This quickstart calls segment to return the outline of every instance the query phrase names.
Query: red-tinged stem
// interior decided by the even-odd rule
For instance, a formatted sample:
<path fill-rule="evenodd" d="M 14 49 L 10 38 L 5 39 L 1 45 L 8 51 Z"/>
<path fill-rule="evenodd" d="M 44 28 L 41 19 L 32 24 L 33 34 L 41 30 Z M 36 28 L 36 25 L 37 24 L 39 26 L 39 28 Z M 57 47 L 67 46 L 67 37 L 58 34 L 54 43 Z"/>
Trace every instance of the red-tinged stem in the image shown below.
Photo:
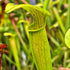
<path fill-rule="evenodd" d="M 47 24 L 45 28 L 48 36 L 52 45 L 53 46 L 54 46 L 53 42 L 52 42 L 50 33 L 47 27 Z"/>
<path fill-rule="evenodd" d="M 0 70 L 1 70 L 2 66 L 2 58 L 0 58 Z"/>
<path fill-rule="evenodd" d="M 4 9 L 2 4 L 1 3 L 2 8 L 1 15 L 0 19 L 1 17 L 1 27 L 3 25 L 4 17 Z"/>
<path fill-rule="evenodd" d="M 55 43 L 55 45 L 59 46 L 59 44 L 51 35 L 47 27 L 47 24 L 46 26 L 46 31 L 51 43 L 53 47 L 54 48 L 55 48 L 54 45 Z M 54 44 L 53 44 L 53 43 L 54 43 Z"/>
<path fill-rule="evenodd" d="M 26 45 L 21 36 L 20 33 L 17 28 L 14 20 L 12 17 L 9 17 L 15 30 L 16 31 L 19 38 L 22 44 L 23 45 L 26 52 L 28 55 L 28 50 Z"/>
<path fill-rule="evenodd" d="M 3 26 L 4 22 L 4 12 L 6 4 L 3 2 L 1 5 L 2 9 L 1 13 L 2 12 L 0 19 L 1 17 L 1 26 Z"/>

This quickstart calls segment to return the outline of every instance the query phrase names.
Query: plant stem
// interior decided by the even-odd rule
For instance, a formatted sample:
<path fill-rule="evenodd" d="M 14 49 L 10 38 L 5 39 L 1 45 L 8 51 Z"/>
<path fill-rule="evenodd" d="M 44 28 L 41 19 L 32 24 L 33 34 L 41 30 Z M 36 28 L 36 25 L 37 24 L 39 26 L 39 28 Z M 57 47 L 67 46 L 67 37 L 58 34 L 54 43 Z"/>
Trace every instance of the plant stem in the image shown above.
<path fill-rule="evenodd" d="M 67 24 L 66 26 L 68 28 L 66 29 L 67 31 L 70 27 L 70 0 L 68 0 L 68 18 L 67 21 L 68 19 Z"/>
<path fill-rule="evenodd" d="M 4 12 L 5 6 L 4 6 L 6 4 L 2 3 L 1 4 L 1 8 L 2 6 L 1 10 L 1 14 L 0 18 L 1 20 L 0 27 L 2 27 L 4 22 Z M 3 5 L 3 4 L 4 4 L 4 5 Z"/>
<path fill-rule="evenodd" d="M 65 34 L 65 30 L 66 31 L 63 25 L 63 22 L 61 20 L 56 8 L 54 7 L 53 6 L 53 11 L 56 17 L 56 18 L 58 21 L 60 25 L 61 29 L 63 33 L 64 34 Z"/>
<path fill-rule="evenodd" d="M 16 62 L 17 70 L 21 70 L 20 64 L 18 56 L 17 48 L 15 38 L 16 37 L 12 37 L 12 35 L 9 39 L 11 50 L 12 50 L 15 61 Z"/>
<path fill-rule="evenodd" d="M 47 27 L 47 26 L 46 24 L 46 28 L 45 28 L 48 36 L 51 42 L 51 43 L 53 47 L 53 42 L 58 48 L 60 46 L 58 42 L 52 37 Z"/>
<path fill-rule="evenodd" d="M 19 38 L 22 44 L 23 45 L 26 52 L 27 54 L 28 52 L 28 50 L 26 45 L 24 41 L 23 41 L 19 31 L 18 30 L 14 21 L 12 17 L 9 17 L 15 30 L 16 31 Z"/>
<path fill-rule="evenodd" d="M 44 3 L 44 4 L 43 8 L 46 9 L 48 8 L 48 5 L 50 0 L 45 0 Z"/>
<path fill-rule="evenodd" d="M 40 1 L 43 5 L 43 0 L 41 0 Z"/>

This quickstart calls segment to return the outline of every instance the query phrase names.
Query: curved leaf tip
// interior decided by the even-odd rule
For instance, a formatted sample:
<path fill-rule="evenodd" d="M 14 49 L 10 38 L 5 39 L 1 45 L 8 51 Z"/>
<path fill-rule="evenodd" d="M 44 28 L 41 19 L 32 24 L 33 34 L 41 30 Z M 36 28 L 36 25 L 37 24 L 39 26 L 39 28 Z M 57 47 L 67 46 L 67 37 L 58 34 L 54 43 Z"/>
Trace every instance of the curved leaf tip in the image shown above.
<path fill-rule="evenodd" d="M 14 7 L 14 4 L 12 3 L 8 3 L 6 6 L 5 10 L 6 14 L 9 10 L 10 9 Z"/>
<path fill-rule="evenodd" d="M 70 29 L 66 32 L 65 37 L 65 43 L 69 49 L 70 47 Z"/>
<path fill-rule="evenodd" d="M 51 14 L 47 11 L 43 9 L 36 6 L 33 6 L 29 4 L 25 4 L 15 5 L 10 3 L 10 4 L 7 5 L 5 11 L 7 13 L 9 13 L 17 9 L 22 8 L 27 11 L 30 12 L 31 16 L 32 15 L 34 19 L 34 24 L 30 25 L 28 29 L 30 29 L 28 30 L 32 32 L 33 31 L 37 31 L 41 29 L 45 26 L 44 21 L 45 23 L 45 18 L 48 14 L 49 15 Z"/>
<path fill-rule="evenodd" d="M 5 9 L 5 12 L 8 13 L 12 12 L 12 11 L 21 7 L 23 7 L 26 6 L 24 7 L 28 6 L 32 6 L 34 5 L 26 4 L 15 5 L 12 3 L 8 3 Z M 47 11 L 38 7 L 37 5 L 33 6 L 39 9 L 37 10 L 39 10 L 45 14 L 50 16 L 50 13 Z M 16 7 L 18 8 L 15 8 Z"/>

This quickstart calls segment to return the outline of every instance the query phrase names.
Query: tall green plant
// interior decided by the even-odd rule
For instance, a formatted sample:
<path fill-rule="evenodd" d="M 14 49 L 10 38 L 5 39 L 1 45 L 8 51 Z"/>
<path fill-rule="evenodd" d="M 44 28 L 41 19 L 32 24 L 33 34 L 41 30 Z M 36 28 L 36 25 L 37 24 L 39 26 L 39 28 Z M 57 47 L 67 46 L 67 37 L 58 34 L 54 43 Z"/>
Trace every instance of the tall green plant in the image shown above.
<path fill-rule="evenodd" d="M 43 8 L 46 9 L 48 8 L 48 5 L 50 0 L 45 0 L 44 3 L 44 4 Z"/>
<path fill-rule="evenodd" d="M 45 27 L 45 23 L 44 23 L 46 15 L 50 15 L 49 12 L 46 11 L 42 9 L 37 7 L 38 6 L 27 5 L 29 4 L 24 4 L 18 5 L 8 4 L 5 11 L 7 13 L 9 13 L 15 10 L 16 9 L 22 8 L 26 10 L 31 13 L 31 14 L 34 18 L 34 20 L 33 24 L 29 25 L 28 29 L 29 33 L 29 39 L 30 45 L 32 52 L 33 57 L 37 68 L 37 70 L 52 70 L 52 66 L 51 62 L 50 51 L 49 45 L 46 32 Z"/>
<path fill-rule="evenodd" d="M 4 36 L 8 36 L 9 37 L 9 41 L 12 52 L 16 63 L 15 62 L 17 69 L 17 70 L 21 70 L 20 64 L 18 56 L 17 48 L 15 39 L 15 35 L 14 35 L 10 33 L 4 33 Z"/>

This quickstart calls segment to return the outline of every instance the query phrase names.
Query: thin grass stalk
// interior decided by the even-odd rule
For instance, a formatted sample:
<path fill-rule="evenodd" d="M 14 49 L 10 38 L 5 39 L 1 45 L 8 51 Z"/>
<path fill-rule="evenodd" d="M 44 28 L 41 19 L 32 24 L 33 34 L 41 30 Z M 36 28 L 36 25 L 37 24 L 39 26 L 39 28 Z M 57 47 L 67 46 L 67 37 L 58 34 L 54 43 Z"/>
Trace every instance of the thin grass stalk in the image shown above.
<path fill-rule="evenodd" d="M 62 22 L 60 17 L 58 13 L 56 8 L 54 7 L 53 6 L 53 11 L 55 15 L 55 16 L 58 21 L 60 25 L 61 31 L 62 29 L 63 34 L 65 34 L 65 30 L 66 31 L 64 27 L 63 22 Z"/>
<path fill-rule="evenodd" d="M 8 55 L 11 60 L 12 60 L 12 52 L 10 48 L 6 49 L 9 50 L 9 55 Z M 6 46 L 10 46 L 9 42 L 8 37 L 5 37 L 5 43 L 8 45 Z M 11 70 L 11 63 L 9 63 L 9 70 Z M 4 56 L 4 58 L 5 58 L 5 57 Z"/>
<path fill-rule="evenodd" d="M 67 26 L 66 30 L 68 30 L 70 27 L 70 0 L 68 0 L 68 12 L 67 23 L 66 28 Z"/>
<path fill-rule="evenodd" d="M 48 8 L 48 5 L 50 0 L 45 0 L 44 3 L 44 4 L 43 8 L 46 9 Z"/>
<path fill-rule="evenodd" d="M 68 52 L 66 50 L 64 53 L 64 67 L 66 67 L 66 61 L 68 57 Z"/>
<path fill-rule="evenodd" d="M 40 1 L 43 5 L 43 0 L 41 0 Z"/>
<path fill-rule="evenodd" d="M 51 35 L 46 25 L 46 31 L 49 38 L 51 42 L 53 42 L 58 48 L 60 45 Z"/>

